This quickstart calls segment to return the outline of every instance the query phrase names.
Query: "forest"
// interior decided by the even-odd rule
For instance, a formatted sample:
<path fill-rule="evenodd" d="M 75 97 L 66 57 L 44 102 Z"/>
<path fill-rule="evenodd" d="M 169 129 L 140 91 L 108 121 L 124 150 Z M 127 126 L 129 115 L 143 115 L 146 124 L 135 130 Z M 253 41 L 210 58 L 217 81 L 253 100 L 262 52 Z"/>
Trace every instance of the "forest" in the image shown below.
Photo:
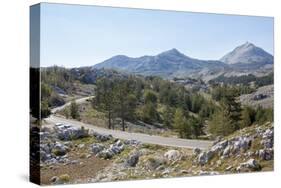
<path fill-rule="evenodd" d="M 236 99 L 242 94 L 249 93 L 254 90 L 248 85 L 249 81 L 242 82 L 238 81 L 240 85 L 232 85 L 236 82 L 221 84 L 213 83 L 209 84 L 208 92 L 202 92 L 186 89 L 184 85 L 155 76 L 145 76 L 127 75 L 122 77 L 118 76 L 104 76 L 98 77 L 92 85 L 94 98 L 90 101 L 92 108 L 105 114 L 108 129 L 115 129 L 114 119 L 121 119 L 122 130 L 126 131 L 127 122 L 135 123 L 140 121 L 154 126 L 174 131 L 182 138 L 196 138 L 208 134 L 215 136 L 225 136 L 230 134 L 239 129 L 256 124 L 260 124 L 269 121 L 273 121 L 273 110 L 260 107 L 255 109 L 249 106 L 244 106 Z M 51 115 L 50 108 L 62 105 L 66 101 L 57 93 L 58 88 L 69 95 L 75 93 L 74 83 L 81 85 L 86 84 L 83 79 L 74 75 L 67 69 L 59 67 L 54 67 L 41 71 L 42 82 L 41 87 L 41 114 L 43 118 Z M 80 120 L 79 109 L 78 104 L 72 101 L 69 113 L 67 117 Z M 270 76 L 261 78 L 255 79 L 256 83 L 269 83 Z M 249 75 L 249 80 L 253 77 Z"/>
<path fill-rule="evenodd" d="M 186 89 L 183 85 L 172 83 L 168 80 L 164 80 L 158 77 L 152 77 L 139 78 L 132 76 L 126 79 L 111 79 L 103 78 L 99 80 L 96 85 L 96 90 L 95 97 L 92 101 L 92 107 L 101 110 L 107 114 L 108 124 L 109 129 L 113 128 L 112 118 L 120 118 L 122 121 L 122 130 L 125 131 L 125 121 L 133 122 L 139 120 L 149 124 L 159 125 L 176 131 L 181 138 L 195 138 L 206 133 L 205 129 L 214 135 L 219 136 L 225 136 L 230 134 L 237 130 L 251 125 L 255 123 L 263 123 L 267 121 L 273 121 L 273 113 L 272 109 L 264 109 L 260 107 L 256 109 L 246 106 L 242 106 L 236 98 L 240 95 L 240 91 L 236 87 L 226 86 L 217 86 L 211 89 L 210 94 L 212 98 L 208 98 L 198 92 L 194 92 Z"/>

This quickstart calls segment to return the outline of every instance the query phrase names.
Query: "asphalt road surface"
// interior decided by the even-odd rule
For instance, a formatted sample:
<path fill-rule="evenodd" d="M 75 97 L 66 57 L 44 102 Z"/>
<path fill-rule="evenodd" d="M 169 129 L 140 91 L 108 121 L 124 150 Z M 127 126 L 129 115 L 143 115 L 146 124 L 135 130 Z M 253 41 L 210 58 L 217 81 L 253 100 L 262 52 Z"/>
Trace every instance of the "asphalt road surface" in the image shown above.
<path fill-rule="evenodd" d="M 46 118 L 47 122 L 51 123 L 52 126 L 56 123 L 62 123 L 71 125 L 75 127 L 79 127 L 83 126 L 86 128 L 94 131 L 101 134 L 109 134 L 113 136 L 114 138 L 125 139 L 132 139 L 137 140 L 143 143 L 160 145 L 164 146 L 168 146 L 186 148 L 191 148 L 189 149 L 198 148 L 203 149 L 203 150 L 208 148 L 212 145 L 212 141 L 199 140 L 191 139 L 183 139 L 171 137 L 165 137 L 140 133 L 124 132 L 125 131 L 113 130 L 99 127 L 89 124 L 83 123 L 79 121 L 74 120 L 66 119 L 64 117 L 53 114 L 48 118 Z M 54 113 L 70 105 L 70 102 L 62 106 L 52 109 L 52 113 Z M 84 98 L 78 99 L 77 98 L 76 103 L 82 103 L 91 98 L 92 97 L 86 97 Z"/>

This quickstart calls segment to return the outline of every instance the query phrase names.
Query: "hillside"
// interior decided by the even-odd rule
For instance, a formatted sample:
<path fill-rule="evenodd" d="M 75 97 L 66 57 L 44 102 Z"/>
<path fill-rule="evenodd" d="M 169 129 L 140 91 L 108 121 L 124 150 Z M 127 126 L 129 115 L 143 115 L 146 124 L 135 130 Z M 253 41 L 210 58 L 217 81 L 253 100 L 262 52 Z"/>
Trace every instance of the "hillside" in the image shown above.
<path fill-rule="evenodd" d="M 170 79 L 176 77 L 184 78 L 187 76 L 195 78 L 200 78 L 204 80 L 210 80 L 222 74 L 228 73 L 232 75 L 247 74 L 251 73 L 256 75 L 259 74 L 267 74 L 273 71 L 273 56 L 260 48 L 249 42 L 239 46 L 219 60 L 201 60 L 187 56 L 181 52 L 174 48 L 170 50 L 161 53 L 154 56 L 145 56 L 133 58 L 123 55 L 118 55 L 104 61 L 93 66 L 93 68 L 100 69 L 102 68 L 107 69 L 112 69 L 125 72 L 147 76 L 152 75 Z"/>
<path fill-rule="evenodd" d="M 127 71 L 131 73 L 144 75 L 146 76 L 150 75 L 166 77 L 173 77 L 177 75 L 196 74 L 203 70 L 208 70 L 208 72 L 219 72 L 224 70 L 228 66 L 218 61 L 207 61 L 191 58 L 178 51 L 177 49 L 172 49 L 161 53 L 155 56 L 144 56 L 137 58 L 133 58 L 121 55 L 115 56 L 101 63 L 94 65 L 93 67 L 98 69 L 102 68 L 109 69 L 115 69 L 121 71 Z"/>
<path fill-rule="evenodd" d="M 261 48 L 258 47 L 251 43 L 247 42 L 246 43 L 242 45 L 237 47 L 232 51 L 228 53 L 219 60 L 221 61 L 228 64 L 235 64 L 239 63 L 244 64 L 254 64 L 252 63 L 259 64 L 273 64 L 273 56 L 265 51 Z"/>
<path fill-rule="evenodd" d="M 258 90 L 250 94 L 242 95 L 240 96 L 240 100 L 243 105 L 254 106 L 252 107 L 258 108 L 256 107 L 261 106 L 264 108 L 273 108 L 274 102 L 274 86 L 272 85 L 267 85 L 269 86 L 264 86 L 257 89 Z"/>
<path fill-rule="evenodd" d="M 41 139 L 41 144 L 40 153 L 42 181 L 43 184 L 59 184 L 74 183 L 97 182 L 105 182 L 115 180 L 150 179 L 150 178 L 171 177 L 226 174 L 250 172 L 270 171 L 274 169 L 273 128 L 273 124 L 269 123 L 260 125 L 256 125 L 237 131 L 232 134 L 217 141 L 208 150 L 201 150 L 197 148 L 191 149 L 187 149 L 175 147 L 167 147 L 156 145 L 142 143 L 135 140 L 121 140 L 112 138 L 110 135 L 103 135 L 83 129 L 73 129 L 72 134 L 83 131 L 83 134 L 79 133 L 80 137 L 66 137 L 67 130 L 60 130 L 63 128 L 48 128 L 49 124 L 40 131 Z"/>

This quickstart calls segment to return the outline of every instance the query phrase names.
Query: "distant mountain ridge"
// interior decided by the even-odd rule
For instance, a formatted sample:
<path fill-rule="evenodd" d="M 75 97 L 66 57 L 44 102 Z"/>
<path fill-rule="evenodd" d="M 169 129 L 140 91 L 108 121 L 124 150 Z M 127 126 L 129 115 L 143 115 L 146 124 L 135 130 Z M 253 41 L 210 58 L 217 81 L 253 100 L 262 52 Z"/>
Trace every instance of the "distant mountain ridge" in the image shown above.
<path fill-rule="evenodd" d="M 261 63 L 272 64 L 273 62 L 273 56 L 261 48 L 254 45 L 254 44 L 247 42 L 246 43 L 242 45 L 237 47 L 232 51 L 228 53 L 219 60 L 221 61 L 228 64 L 234 64 L 241 63 L 245 64 L 252 63 Z"/>
<path fill-rule="evenodd" d="M 255 71 L 267 65 L 273 65 L 273 56 L 262 49 L 248 42 L 240 46 L 239 46 L 224 56 L 219 60 L 203 60 L 192 58 L 180 52 L 174 48 L 154 56 L 143 56 L 135 58 L 130 57 L 123 55 L 118 55 L 113 57 L 91 67 L 97 69 L 112 69 L 123 72 L 143 75 L 146 76 L 152 75 L 155 76 L 159 76 L 167 78 L 178 77 L 200 77 L 216 75 L 227 72 L 244 71 Z"/>

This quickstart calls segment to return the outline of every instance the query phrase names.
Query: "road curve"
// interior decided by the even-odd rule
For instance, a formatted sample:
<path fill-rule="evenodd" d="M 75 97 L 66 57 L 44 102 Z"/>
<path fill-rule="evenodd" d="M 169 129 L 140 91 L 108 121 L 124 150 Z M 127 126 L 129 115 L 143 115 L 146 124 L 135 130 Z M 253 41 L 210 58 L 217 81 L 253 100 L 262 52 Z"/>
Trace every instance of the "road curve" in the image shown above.
<path fill-rule="evenodd" d="M 99 127 L 89 124 L 74 120 L 66 119 L 63 117 L 55 115 L 51 115 L 50 117 L 46 118 L 46 121 L 52 124 L 59 123 L 69 124 L 75 127 L 79 127 L 83 126 L 86 128 L 94 131 L 101 134 L 111 134 L 114 138 L 125 139 L 132 139 L 137 140 L 143 143 L 160 145 L 165 146 L 177 147 L 184 148 L 188 148 L 192 149 L 195 148 L 199 148 L 204 150 L 210 147 L 213 143 L 212 141 L 199 140 L 189 139 L 184 139 L 169 137 L 165 137 L 140 133 L 124 132 L 125 131 L 113 130 Z M 70 105 L 70 102 L 62 106 L 52 109 L 52 113 L 54 113 Z M 92 97 L 84 97 L 86 98 L 81 98 L 76 100 L 76 103 L 83 103 L 83 102 Z"/>
<path fill-rule="evenodd" d="M 61 110 L 68 106 L 70 106 L 71 102 L 72 101 L 68 102 L 63 105 L 52 109 L 51 112 L 52 113 L 56 113 L 56 112 Z M 77 99 L 74 101 L 78 104 L 80 104 L 88 100 L 89 99 L 93 98 L 93 96 L 87 96 L 89 97 L 85 97 Z"/>

